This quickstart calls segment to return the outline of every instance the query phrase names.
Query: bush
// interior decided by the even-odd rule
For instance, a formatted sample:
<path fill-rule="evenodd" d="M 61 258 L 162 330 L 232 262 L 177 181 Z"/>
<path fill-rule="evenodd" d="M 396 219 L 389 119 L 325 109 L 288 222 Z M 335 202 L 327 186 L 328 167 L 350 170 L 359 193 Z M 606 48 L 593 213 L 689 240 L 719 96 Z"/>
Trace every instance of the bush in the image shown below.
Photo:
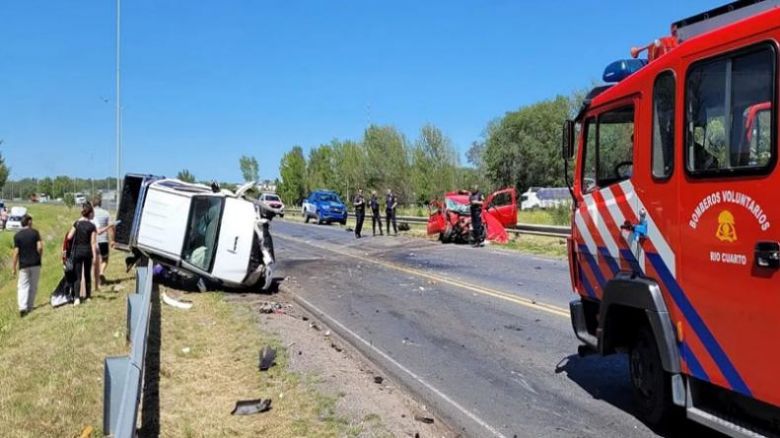
<path fill-rule="evenodd" d="M 68 193 L 64 195 L 63 200 L 64 204 L 69 208 L 72 208 L 75 204 L 75 198 L 73 194 L 69 193 Z"/>
<path fill-rule="evenodd" d="M 572 211 L 571 210 L 571 203 L 566 202 L 560 204 L 553 208 L 548 209 L 550 216 L 554 225 L 570 225 Z"/>

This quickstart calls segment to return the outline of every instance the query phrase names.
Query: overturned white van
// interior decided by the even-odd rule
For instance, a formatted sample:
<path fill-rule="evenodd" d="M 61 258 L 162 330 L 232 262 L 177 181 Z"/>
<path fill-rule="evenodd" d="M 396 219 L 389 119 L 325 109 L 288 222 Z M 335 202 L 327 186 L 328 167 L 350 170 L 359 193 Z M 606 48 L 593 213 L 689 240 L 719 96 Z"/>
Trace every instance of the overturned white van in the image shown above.
<path fill-rule="evenodd" d="M 271 286 L 274 255 L 268 220 L 263 217 L 253 201 L 245 198 L 245 192 L 254 185 L 248 184 L 234 192 L 200 184 L 195 184 L 148 175 L 128 174 L 125 178 L 117 215 L 116 242 L 119 249 L 140 253 L 168 267 L 189 272 L 220 286 L 235 288 L 258 288 L 267 289 Z"/>

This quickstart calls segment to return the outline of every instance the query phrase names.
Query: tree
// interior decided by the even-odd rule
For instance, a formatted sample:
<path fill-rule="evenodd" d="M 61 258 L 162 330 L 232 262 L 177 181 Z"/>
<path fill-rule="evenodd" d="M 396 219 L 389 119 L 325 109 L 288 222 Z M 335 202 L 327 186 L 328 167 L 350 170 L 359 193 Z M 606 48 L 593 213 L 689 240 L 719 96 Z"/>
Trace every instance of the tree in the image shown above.
<path fill-rule="evenodd" d="M 46 177 L 42 179 L 41 179 L 39 183 L 39 189 L 38 187 L 39 192 L 48 196 L 52 196 L 53 185 L 53 181 L 50 177 Z"/>
<path fill-rule="evenodd" d="M 244 181 L 247 182 L 255 181 L 259 180 L 259 166 L 257 161 L 255 157 L 242 155 L 240 159 L 240 168 Z"/>
<path fill-rule="evenodd" d="M 334 157 L 334 153 L 333 148 L 329 145 L 322 145 L 310 150 L 307 168 L 307 181 L 309 190 L 322 189 L 329 189 L 331 190 L 338 189 L 335 172 Z"/>
<path fill-rule="evenodd" d="M 10 168 L 6 164 L 4 158 L 0 152 L 0 190 L 2 190 L 7 180 L 10 173 Z M 0 140 L 0 144 L 1 146 L 4 140 Z"/>
<path fill-rule="evenodd" d="M 177 179 L 181 180 L 181 181 L 190 183 L 194 183 L 196 180 L 195 176 L 187 169 L 184 169 L 177 173 Z"/>
<path fill-rule="evenodd" d="M 395 127 L 371 125 L 364 131 L 363 146 L 365 150 L 367 171 L 366 182 L 367 187 L 381 191 L 385 189 L 393 189 L 401 202 L 407 201 L 411 195 L 411 190 L 408 183 L 409 171 L 409 154 L 406 139 Z"/>
<path fill-rule="evenodd" d="M 306 195 L 306 161 L 301 146 L 294 146 L 291 150 L 283 155 L 280 164 L 280 174 L 281 180 L 278 185 L 278 193 L 286 203 L 295 205 L 301 202 Z"/>
<path fill-rule="evenodd" d="M 564 120 L 569 116 L 572 105 L 570 100 L 562 95 L 553 99 L 547 100 L 521 108 L 517 111 L 508 113 L 496 123 L 489 126 L 485 150 L 483 156 L 486 175 L 495 186 L 513 186 L 522 191 L 531 186 L 564 186 L 563 161 L 560 156 L 561 127 Z"/>
<path fill-rule="evenodd" d="M 450 142 L 436 126 L 428 124 L 421 128 L 420 135 L 412 151 L 411 178 L 415 202 L 422 203 L 446 192 L 456 188 L 456 170 L 458 162 L 457 153 Z"/>

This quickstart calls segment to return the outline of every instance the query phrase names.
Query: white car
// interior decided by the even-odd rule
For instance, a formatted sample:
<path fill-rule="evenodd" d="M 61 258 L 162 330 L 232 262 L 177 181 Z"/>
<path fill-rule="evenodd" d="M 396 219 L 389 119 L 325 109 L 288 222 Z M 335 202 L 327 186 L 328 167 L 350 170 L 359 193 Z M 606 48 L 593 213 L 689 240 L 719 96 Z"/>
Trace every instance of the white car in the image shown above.
<path fill-rule="evenodd" d="M 85 203 L 87 202 L 87 196 L 82 193 L 75 193 L 74 196 L 74 201 L 76 206 L 80 206 Z"/>
<path fill-rule="evenodd" d="M 268 230 L 268 220 L 262 218 L 254 202 L 245 198 L 244 193 L 253 186 L 249 184 L 233 192 L 203 185 L 145 175 L 128 174 L 125 179 L 119 205 L 115 237 L 118 248 L 141 253 L 168 267 L 202 277 L 219 286 L 238 288 L 262 286 L 264 290 L 271 286 L 274 260 L 272 239 Z"/>
<path fill-rule="evenodd" d="M 264 208 L 272 213 L 281 217 L 284 217 L 284 213 L 285 207 L 282 201 L 278 195 L 274 193 L 262 193 L 258 199 L 258 202 L 261 203 Z"/>
<path fill-rule="evenodd" d="M 5 230 L 16 231 L 23 229 L 22 223 L 22 219 L 27 213 L 27 208 L 23 207 L 16 206 L 11 208 L 8 219 L 5 226 Z"/>

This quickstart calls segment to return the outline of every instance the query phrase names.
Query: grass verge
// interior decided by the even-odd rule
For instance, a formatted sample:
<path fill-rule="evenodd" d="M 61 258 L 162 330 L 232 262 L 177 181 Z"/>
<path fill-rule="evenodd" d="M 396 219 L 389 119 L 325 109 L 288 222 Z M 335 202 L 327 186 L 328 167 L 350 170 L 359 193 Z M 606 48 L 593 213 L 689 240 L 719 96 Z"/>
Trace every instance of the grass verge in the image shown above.
<path fill-rule="evenodd" d="M 334 401 L 314 390 L 309 377 L 287 371 L 286 353 L 277 340 L 260 331 L 257 316 L 246 307 L 228 304 L 218 292 L 192 296 L 193 308 L 185 311 L 165 307 L 161 308 L 159 366 L 159 409 L 154 409 L 161 436 L 180 437 L 209 436 L 350 436 L 360 432 L 333 411 Z M 26 318 L 20 320 L 16 306 L 16 282 L 10 271 L 13 233 L 0 233 L 0 388 L 0 435 L 18 437 L 77 437 L 88 425 L 98 432 L 102 430 L 103 394 L 103 361 L 106 356 L 123 355 L 129 351 L 125 338 L 126 316 L 126 294 L 134 289 L 132 275 L 124 273 L 122 253 L 113 252 L 107 276 L 117 282 L 94 294 L 90 303 L 53 309 L 48 305 L 49 296 L 61 277 L 59 250 L 63 235 L 78 213 L 63 206 L 33 205 L 29 209 L 45 243 L 42 275 L 35 310 Z M 253 416 L 236 417 L 229 415 L 237 399 L 273 398 L 273 410 Z M 278 365 L 267 373 L 257 372 L 258 351 L 266 342 L 279 347 Z"/>

